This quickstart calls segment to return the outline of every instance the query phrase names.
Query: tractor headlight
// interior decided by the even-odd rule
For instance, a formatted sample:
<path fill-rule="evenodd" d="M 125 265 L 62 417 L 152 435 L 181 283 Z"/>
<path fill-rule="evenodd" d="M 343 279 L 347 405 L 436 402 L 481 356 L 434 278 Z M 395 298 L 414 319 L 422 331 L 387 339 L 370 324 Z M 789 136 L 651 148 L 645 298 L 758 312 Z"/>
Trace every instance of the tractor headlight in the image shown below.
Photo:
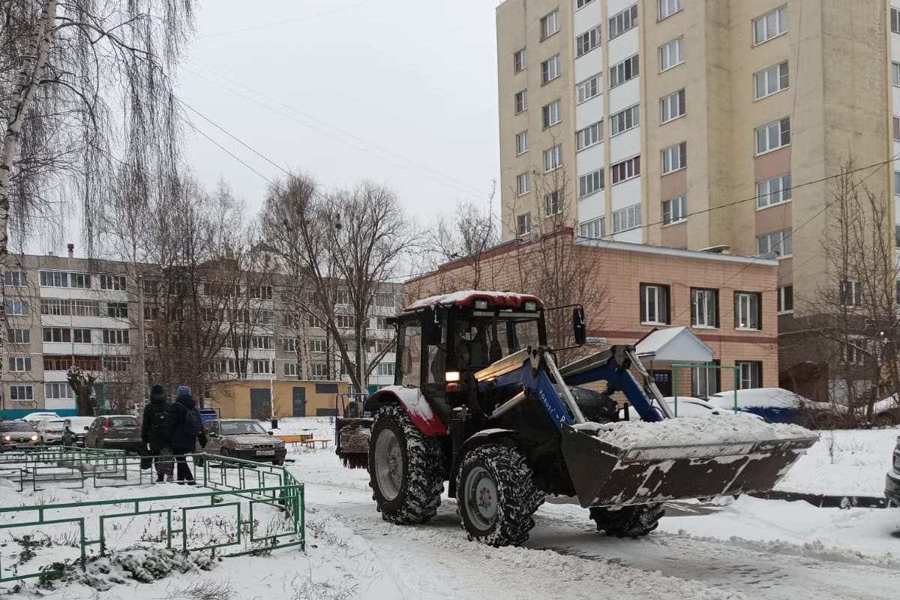
<path fill-rule="evenodd" d="M 524 303 L 524 310 L 527 312 L 532 312 L 537 310 L 537 307 L 535 302 L 531 301 L 528 301 Z"/>
<path fill-rule="evenodd" d="M 460 382 L 460 372 L 456 371 L 448 371 L 445 375 L 445 381 L 449 383 L 452 382 Z"/>
<path fill-rule="evenodd" d="M 4 435 L 4 440 L 7 441 L 11 441 L 11 436 L 7 435 L 5 437 Z"/>
<path fill-rule="evenodd" d="M 476 300 L 474 303 L 474 308 L 477 310 L 487 310 L 488 308 L 488 302 L 485 300 Z"/>
<path fill-rule="evenodd" d="M 32 435 L 31 437 L 31 441 L 36 441 L 38 440 L 38 436 L 36 435 Z"/>

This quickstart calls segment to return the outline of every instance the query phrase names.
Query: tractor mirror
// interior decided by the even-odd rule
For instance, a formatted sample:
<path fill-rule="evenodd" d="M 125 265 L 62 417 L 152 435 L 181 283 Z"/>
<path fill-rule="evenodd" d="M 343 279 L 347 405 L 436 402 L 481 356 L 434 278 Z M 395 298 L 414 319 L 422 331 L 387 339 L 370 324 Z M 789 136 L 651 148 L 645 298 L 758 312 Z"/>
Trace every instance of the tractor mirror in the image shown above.
<path fill-rule="evenodd" d="M 576 306 L 573 310 L 572 318 L 575 343 L 580 346 L 586 344 L 586 328 L 584 308 L 581 306 Z"/>

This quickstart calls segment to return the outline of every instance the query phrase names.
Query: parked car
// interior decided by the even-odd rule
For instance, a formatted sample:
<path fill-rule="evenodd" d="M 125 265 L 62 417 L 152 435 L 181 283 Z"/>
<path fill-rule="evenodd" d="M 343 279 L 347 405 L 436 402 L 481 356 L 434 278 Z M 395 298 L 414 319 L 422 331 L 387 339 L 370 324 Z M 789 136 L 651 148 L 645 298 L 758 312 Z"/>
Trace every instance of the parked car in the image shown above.
<path fill-rule="evenodd" d="M 4 421 L 0 423 L 0 451 L 8 451 L 18 449 L 34 447 L 38 445 L 39 436 L 32 424 L 24 421 Z"/>
<path fill-rule="evenodd" d="M 62 443 L 62 439 L 65 426 L 65 420 L 61 419 L 46 419 L 36 422 L 35 427 L 39 437 L 39 443 L 42 445 L 57 445 Z"/>
<path fill-rule="evenodd" d="M 275 438 L 262 427 L 258 421 L 238 419 L 225 419 L 208 422 L 207 427 L 208 440 L 205 453 L 261 462 L 271 462 L 276 465 L 284 464 L 286 453 L 286 448 L 283 442 Z"/>
<path fill-rule="evenodd" d="M 710 396 L 709 402 L 717 408 L 731 410 L 737 410 L 757 415 L 769 423 L 792 423 L 815 429 L 819 429 L 839 427 L 850 420 L 851 416 L 845 408 L 835 406 L 829 403 L 813 401 L 791 391 L 781 388 L 755 388 L 738 390 L 736 396 L 733 390 L 720 392 Z"/>
<path fill-rule="evenodd" d="M 893 459 L 892 470 L 887 473 L 885 494 L 886 498 L 895 506 L 900 506 L 900 437 L 898 437 L 897 443 L 893 452 Z"/>
<path fill-rule="evenodd" d="M 44 420 L 51 419 L 58 419 L 61 417 L 55 412 L 45 412 L 33 412 L 29 414 L 22 418 L 22 422 L 23 421 L 31 423 L 36 423 Z"/>
<path fill-rule="evenodd" d="M 76 446 L 83 447 L 85 444 L 86 435 L 94 421 L 95 421 L 95 417 L 70 417 L 64 420 L 69 421 L 71 430 L 75 435 L 76 439 Z"/>
<path fill-rule="evenodd" d="M 664 400 L 668 405 L 671 412 L 677 417 L 699 417 L 722 416 L 722 415 L 731 416 L 735 414 L 733 410 L 719 407 L 704 399 L 690 396 L 678 396 L 677 399 L 674 397 L 665 397 Z M 747 416 L 762 420 L 760 416 L 751 413 L 737 412 L 741 416 Z M 639 415 L 630 407 L 630 418 L 640 420 Z"/>
<path fill-rule="evenodd" d="M 90 426 L 85 437 L 85 446 L 89 448 L 120 449 L 137 453 L 142 446 L 140 426 L 137 417 L 130 415 L 104 415 L 96 418 Z"/>
<path fill-rule="evenodd" d="M 895 426 L 900 424 L 900 402 L 897 398 L 896 394 L 874 403 L 873 409 L 873 423 L 877 426 Z"/>

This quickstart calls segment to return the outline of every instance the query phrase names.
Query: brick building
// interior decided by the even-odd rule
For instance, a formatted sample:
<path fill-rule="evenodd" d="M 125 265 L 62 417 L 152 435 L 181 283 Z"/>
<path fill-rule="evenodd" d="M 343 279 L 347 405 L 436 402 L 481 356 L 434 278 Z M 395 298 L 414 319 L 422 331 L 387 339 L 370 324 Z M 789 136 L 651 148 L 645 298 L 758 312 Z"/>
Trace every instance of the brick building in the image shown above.
<path fill-rule="evenodd" d="M 739 387 L 777 387 L 778 379 L 777 261 L 604 240 L 572 242 L 573 230 L 566 228 L 553 236 L 527 241 L 509 241 L 475 258 L 471 257 L 443 264 L 438 270 L 405 283 L 407 301 L 442 292 L 472 287 L 533 293 L 543 297 L 547 305 L 581 302 L 586 306 L 589 342 L 596 344 L 634 344 L 656 329 L 684 326 L 712 351 L 713 361 L 722 367 L 739 367 Z M 679 392 L 702 396 L 734 388 L 734 379 L 725 368 L 718 377 L 715 370 L 692 369 L 692 373 L 678 372 Z M 587 279 L 580 297 L 558 298 L 552 303 L 541 290 L 540 272 L 549 272 L 564 280 L 568 274 Z M 663 392 L 671 390 L 672 361 L 664 363 L 648 362 Z M 541 248 L 549 238 L 559 237 L 559 250 L 572 253 L 559 259 L 560 268 L 546 264 L 547 255 Z"/>

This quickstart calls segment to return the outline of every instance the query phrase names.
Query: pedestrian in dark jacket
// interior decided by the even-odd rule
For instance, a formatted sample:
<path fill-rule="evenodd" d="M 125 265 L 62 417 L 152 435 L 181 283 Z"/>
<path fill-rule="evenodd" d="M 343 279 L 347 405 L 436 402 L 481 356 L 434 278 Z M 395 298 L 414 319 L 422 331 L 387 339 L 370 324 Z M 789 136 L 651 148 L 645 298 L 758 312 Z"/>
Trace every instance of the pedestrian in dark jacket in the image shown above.
<path fill-rule="evenodd" d="M 174 468 L 171 447 L 171 427 L 170 404 L 162 386 L 156 384 L 151 388 L 150 401 L 144 409 L 141 438 L 144 447 L 153 460 L 157 476 L 157 482 L 172 481 Z"/>
<path fill-rule="evenodd" d="M 206 444 L 206 437 L 201 418 L 196 406 L 189 387 L 185 386 L 179 386 L 176 393 L 176 399 L 170 409 L 170 417 L 171 435 L 170 440 L 172 452 L 176 455 L 176 469 L 177 483 L 181 484 L 185 482 L 190 485 L 194 485 L 194 478 L 187 463 L 185 455 L 195 451 L 198 440 L 204 448 Z"/>

